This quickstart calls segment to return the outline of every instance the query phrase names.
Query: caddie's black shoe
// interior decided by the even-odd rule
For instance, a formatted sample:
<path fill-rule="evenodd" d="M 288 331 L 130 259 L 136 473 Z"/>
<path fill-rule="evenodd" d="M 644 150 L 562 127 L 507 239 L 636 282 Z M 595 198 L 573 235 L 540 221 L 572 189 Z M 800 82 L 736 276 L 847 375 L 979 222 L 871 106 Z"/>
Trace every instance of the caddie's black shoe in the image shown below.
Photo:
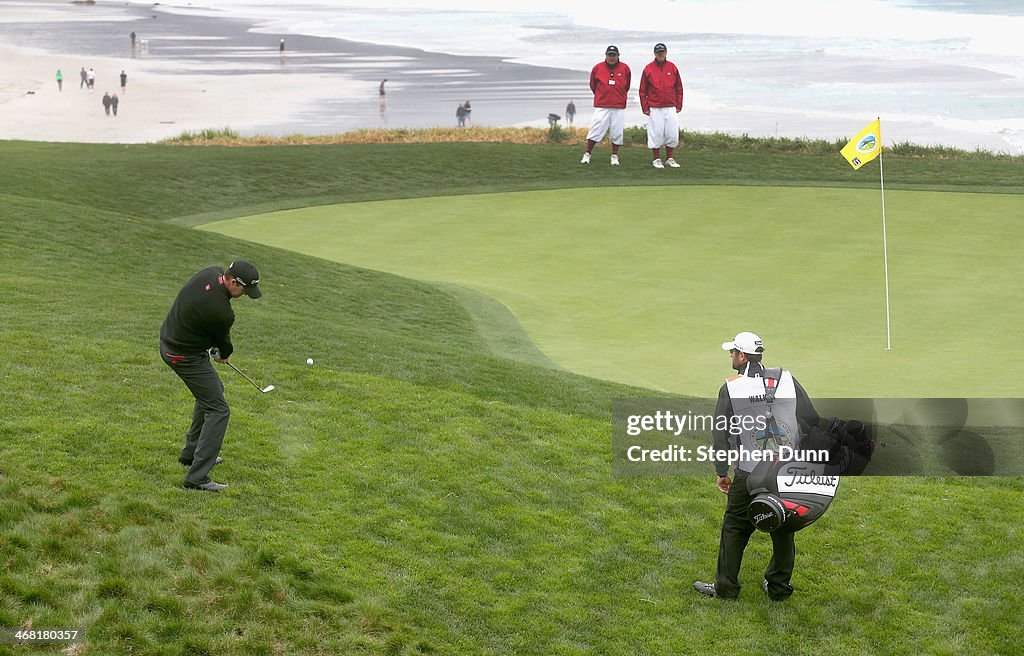
<path fill-rule="evenodd" d="M 227 488 L 228 484 L 220 484 L 211 480 L 205 483 L 199 484 L 192 483 L 185 481 L 182 486 L 186 489 L 194 489 L 211 492 L 219 492 Z"/>
<path fill-rule="evenodd" d="M 194 460 L 192 459 L 185 459 L 179 456 L 179 463 L 184 466 L 189 467 L 193 464 Z M 224 459 L 218 456 L 216 459 L 214 464 L 215 466 L 221 464 Z"/>

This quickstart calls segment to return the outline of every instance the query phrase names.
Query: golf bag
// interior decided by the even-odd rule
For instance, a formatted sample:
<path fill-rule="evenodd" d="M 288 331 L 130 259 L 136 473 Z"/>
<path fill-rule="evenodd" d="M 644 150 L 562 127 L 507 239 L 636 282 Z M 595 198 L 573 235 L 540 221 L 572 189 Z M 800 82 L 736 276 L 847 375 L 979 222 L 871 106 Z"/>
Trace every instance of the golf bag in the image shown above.
<path fill-rule="evenodd" d="M 832 417 L 819 426 L 803 427 L 803 435 L 792 440 L 791 446 L 802 451 L 814 451 L 828 456 L 825 461 L 780 460 L 778 451 L 774 459 L 760 462 L 747 479 L 748 492 L 753 499 L 748 508 L 750 520 L 760 530 L 767 532 L 779 530 L 794 532 L 811 524 L 824 514 L 830 505 L 838 489 L 840 475 L 858 475 L 864 471 L 875 448 L 875 443 L 867 426 L 856 420 L 844 421 Z M 770 368 L 763 371 L 766 435 L 782 436 L 773 408 L 783 372 L 782 368 Z"/>
<path fill-rule="evenodd" d="M 840 475 L 859 475 L 865 470 L 875 449 L 875 442 L 867 426 L 856 420 L 845 421 L 832 417 L 823 422 L 823 427 L 814 426 L 800 442 L 800 450 L 826 451 L 830 458 L 824 462 L 808 462 L 797 460 L 759 462 L 747 480 L 748 490 L 753 499 L 749 507 L 749 517 L 759 530 L 770 532 L 777 530 L 797 531 L 811 524 L 825 513 L 837 492 Z"/>

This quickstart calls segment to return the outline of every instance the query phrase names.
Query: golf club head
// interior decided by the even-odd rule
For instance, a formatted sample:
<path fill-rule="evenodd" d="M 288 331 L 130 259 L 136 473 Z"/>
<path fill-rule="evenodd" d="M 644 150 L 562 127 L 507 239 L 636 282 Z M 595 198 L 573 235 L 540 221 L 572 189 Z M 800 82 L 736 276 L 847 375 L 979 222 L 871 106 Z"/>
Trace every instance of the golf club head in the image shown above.
<path fill-rule="evenodd" d="M 267 393 L 272 391 L 276 388 L 275 387 L 274 385 L 268 385 L 268 386 L 264 388 L 261 390 L 263 393 Z"/>

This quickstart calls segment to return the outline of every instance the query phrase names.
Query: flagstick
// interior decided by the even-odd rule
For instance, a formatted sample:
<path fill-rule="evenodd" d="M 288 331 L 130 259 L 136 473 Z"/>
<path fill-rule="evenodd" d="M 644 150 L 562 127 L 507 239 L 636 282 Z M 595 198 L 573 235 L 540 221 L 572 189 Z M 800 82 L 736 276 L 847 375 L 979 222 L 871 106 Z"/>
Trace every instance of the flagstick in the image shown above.
<path fill-rule="evenodd" d="M 879 158 L 882 211 L 883 239 L 883 254 L 885 277 L 885 293 L 886 313 L 887 335 L 887 345 L 886 350 L 891 350 L 891 335 L 890 312 L 889 287 L 889 279 L 887 257 L 887 248 L 886 227 L 884 193 L 884 179 L 882 163 L 882 152 L 881 143 L 879 143 Z"/>

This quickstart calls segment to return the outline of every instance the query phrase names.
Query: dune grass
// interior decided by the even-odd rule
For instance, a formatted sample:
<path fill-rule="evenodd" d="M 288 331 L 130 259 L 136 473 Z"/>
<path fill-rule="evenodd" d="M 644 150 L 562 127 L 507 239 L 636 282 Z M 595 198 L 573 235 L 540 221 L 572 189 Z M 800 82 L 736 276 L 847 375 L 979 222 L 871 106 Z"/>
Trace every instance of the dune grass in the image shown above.
<path fill-rule="evenodd" d="M 172 139 L 166 140 L 162 143 L 172 143 L 180 145 L 190 144 L 193 145 L 209 145 L 215 143 L 221 143 L 228 144 L 241 140 L 241 136 L 236 130 L 226 127 L 218 129 L 207 129 L 195 131 L 185 131 Z"/>
<path fill-rule="evenodd" d="M 0 271 L 0 343 L 4 344 L 0 470 L 0 626 L 78 624 L 89 636 L 77 653 L 466 654 L 702 653 L 727 647 L 738 653 L 1014 654 L 1022 605 L 1015 588 L 1024 570 L 1017 544 L 1024 491 L 1020 479 L 865 479 L 845 482 L 829 515 L 798 536 L 797 597 L 773 606 L 757 592 L 768 543 L 757 535 L 747 553 L 742 600 L 734 605 L 698 598 L 688 584 L 713 570 L 722 502 L 709 479 L 621 479 L 610 476 L 610 399 L 642 391 L 553 369 L 520 342 L 518 360 L 497 357 L 493 336 L 479 332 L 501 314 L 435 286 L 181 227 L 174 220 L 316 199 L 428 195 L 431 171 L 440 193 L 623 182 L 607 171 L 542 174 L 543 166 L 575 152 L 565 147 L 468 145 L 230 149 L 123 148 L 0 143 L 0 235 L 5 265 Z M 258 263 L 267 282 L 264 299 L 239 302 L 234 363 L 279 390 L 260 396 L 230 370 L 222 373 L 233 412 L 222 464 L 214 473 L 232 486 L 221 496 L 181 491 L 177 456 L 191 398 L 155 353 L 158 327 L 179 284 L 197 268 L 243 255 Z M 373 180 L 397 154 L 403 156 L 410 185 Z M 510 161 L 533 162 L 539 169 L 486 180 Z M 750 160 L 738 158 L 705 175 L 742 175 Z M 967 168 L 963 174 L 982 187 L 1012 177 L 1012 168 L 987 180 Z M 812 174 L 816 166 L 795 158 L 784 165 Z M 437 176 L 438 161 L 465 176 Z M 503 338 L 517 344 L 523 335 L 511 329 Z M 55 646 L 33 648 L 31 653 L 60 653 Z M 0 654 L 27 650 L 0 645 Z"/>
<path fill-rule="evenodd" d="M 292 145 L 479 142 L 528 144 L 581 143 L 586 139 L 587 127 L 571 127 L 557 123 L 547 128 L 525 127 L 500 128 L 476 126 L 463 128 L 365 129 L 336 134 L 314 135 L 295 134 L 280 136 L 258 135 L 243 135 L 229 128 L 185 132 L 159 142 L 166 145 L 217 146 L 269 146 Z M 703 132 L 680 130 L 680 148 L 688 150 L 711 150 L 721 152 L 738 152 L 794 153 L 828 155 L 838 153 L 850 137 L 841 137 L 833 140 L 802 137 L 753 137 L 745 133 L 737 135 L 719 132 Z M 909 141 L 899 141 L 886 146 L 891 155 L 946 160 L 996 160 L 1011 161 L 1024 159 L 1023 153 L 995 152 L 983 148 L 967 149 L 938 145 L 917 144 Z M 647 148 L 646 126 L 627 126 L 624 133 L 624 145 Z"/>

